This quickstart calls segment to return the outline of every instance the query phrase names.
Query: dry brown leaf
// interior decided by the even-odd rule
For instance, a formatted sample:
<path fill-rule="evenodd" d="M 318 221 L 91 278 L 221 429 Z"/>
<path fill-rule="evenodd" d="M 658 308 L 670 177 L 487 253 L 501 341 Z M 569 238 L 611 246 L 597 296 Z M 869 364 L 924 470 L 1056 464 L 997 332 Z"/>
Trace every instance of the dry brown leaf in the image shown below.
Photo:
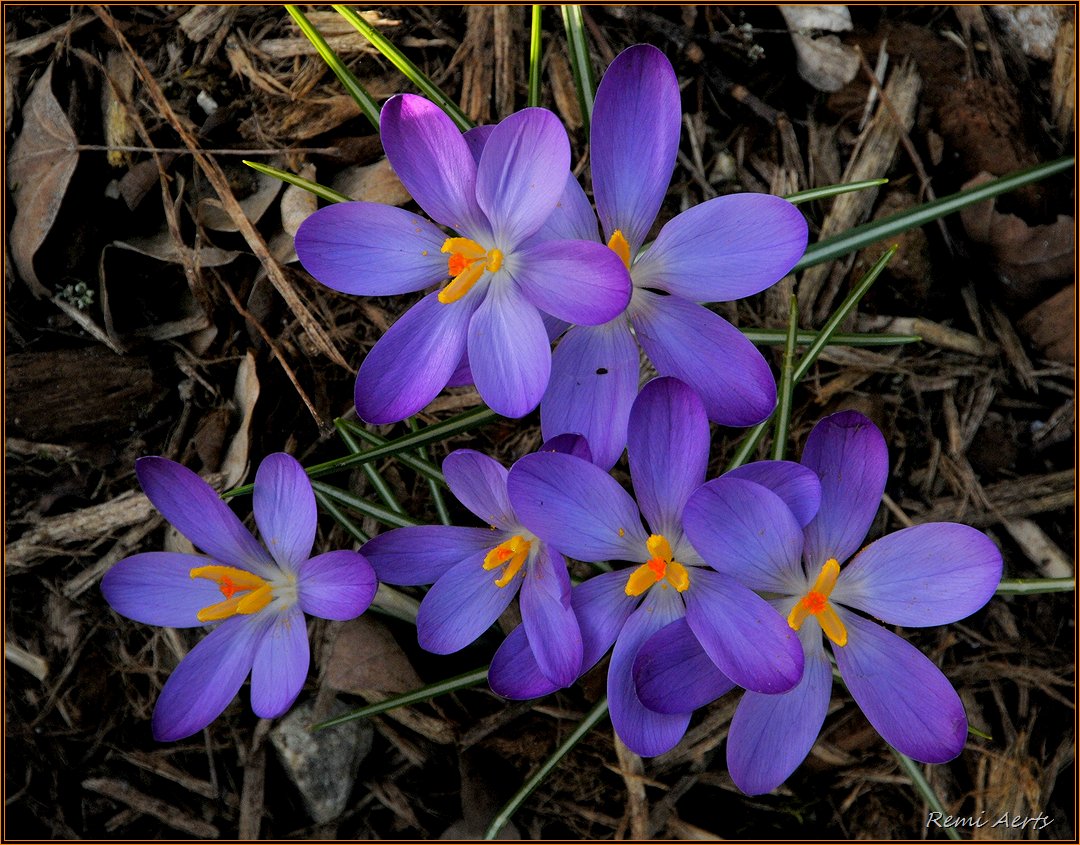
<path fill-rule="evenodd" d="M 401 182 L 392 169 L 387 159 L 383 158 L 372 165 L 348 167 L 332 181 L 331 188 L 356 200 L 399 206 L 409 203 L 411 198 Z"/>
<path fill-rule="evenodd" d="M 114 241 L 113 245 L 119 248 L 133 251 L 166 263 L 183 264 L 185 259 L 181 254 L 181 249 L 176 243 L 168 229 L 163 229 L 154 235 L 140 238 L 132 238 L 126 241 Z M 216 267 L 228 264 L 241 254 L 238 250 L 226 250 L 201 243 L 196 250 L 183 245 L 194 265 L 205 267 Z"/>
<path fill-rule="evenodd" d="M 1019 320 L 1018 329 L 1027 336 L 1036 349 L 1046 358 L 1068 364 L 1073 364 L 1075 360 L 1075 302 L 1076 292 L 1075 285 L 1071 285 L 1041 303 Z"/>
<path fill-rule="evenodd" d="M 256 191 L 238 202 L 248 220 L 254 223 L 258 222 L 275 200 L 283 184 L 279 179 L 259 172 L 256 177 Z M 206 197 L 199 202 L 197 215 L 200 224 L 212 230 L 223 232 L 234 232 L 239 231 L 238 223 L 224 210 L 220 200 L 213 197 Z"/>
<path fill-rule="evenodd" d="M 318 206 L 317 197 L 309 191 L 294 185 L 287 185 L 281 198 L 280 209 L 283 230 L 290 236 L 294 238 L 302 222 L 317 210 Z M 314 180 L 316 175 L 315 166 L 307 163 L 301 170 L 299 175 L 308 180 Z"/>
<path fill-rule="evenodd" d="M 9 245 L 12 257 L 21 276 L 37 296 L 49 296 L 49 291 L 37 277 L 33 265 L 33 257 L 51 230 L 78 162 L 77 138 L 51 88 L 53 64 L 50 64 L 29 95 L 23 111 L 23 127 L 11 150 L 8 160 L 7 184 L 12 194 L 17 213 L 9 235 Z"/>
<path fill-rule="evenodd" d="M 807 82 L 818 90 L 829 92 L 838 91 L 854 78 L 860 65 L 857 53 L 833 35 L 811 37 L 808 33 L 814 31 L 840 32 L 853 29 L 850 14 L 845 6 L 785 6 L 779 7 L 790 32 L 796 53 L 798 74 Z"/>
<path fill-rule="evenodd" d="M 377 620 L 363 616 L 343 624 L 338 631 L 325 671 L 325 682 L 338 691 L 362 695 L 371 693 L 394 694 L 407 692 L 423 686 L 423 682 L 388 629 Z"/>
<path fill-rule="evenodd" d="M 250 349 L 238 367 L 234 391 L 234 400 L 241 413 L 241 420 L 239 426 L 230 443 L 221 467 L 224 488 L 230 488 L 239 484 L 248 471 L 250 439 L 250 428 L 255 404 L 259 396 L 260 386 L 256 369 L 255 355 Z"/>

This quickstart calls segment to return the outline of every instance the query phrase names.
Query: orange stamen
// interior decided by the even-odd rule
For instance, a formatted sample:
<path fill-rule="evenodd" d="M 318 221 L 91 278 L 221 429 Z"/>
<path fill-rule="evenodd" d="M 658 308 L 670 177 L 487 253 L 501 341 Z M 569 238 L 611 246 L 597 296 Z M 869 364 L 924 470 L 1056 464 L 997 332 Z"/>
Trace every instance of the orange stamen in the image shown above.
<path fill-rule="evenodd" d="M 838 646 L 844 646 L 847 642 L 846 628 L 839 616 L 828 600 L 836 584 L 840 569 L 837 559 L 830 558 L 824 565 L 812 588 L 796 603 L 789 614 L 788 621 L 789 627 L 797 631 L 809 616 L 815 616 L 825 634 Z"/>

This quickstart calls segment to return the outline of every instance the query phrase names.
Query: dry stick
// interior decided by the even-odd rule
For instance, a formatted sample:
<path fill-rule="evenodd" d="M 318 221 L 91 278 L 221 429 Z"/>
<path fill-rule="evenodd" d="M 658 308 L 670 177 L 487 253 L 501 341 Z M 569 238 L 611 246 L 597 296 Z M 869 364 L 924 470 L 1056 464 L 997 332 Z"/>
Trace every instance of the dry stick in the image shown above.
<path fill-rule="evenodd" d="M 175 112 L 147 67 L 120 30 L 110 12 L 104 6 L 94 5 L 90 7 L 113 32 L 120 46 L 124 49 L 155 105 L 192 152 L 193 157 L 214 188 L 224 208 L 266 270 L 271 281 L 318 348 L 332 361 L 348 371 L 352 369 L 311 313 L 285 275 L 280 265 L 271 254 L 264 239 L 246 216 L 228 185 L 228 179 L 215 160 L 202 152 L 196 139 Z M 305 402 L 320 428 L 326 428 L 325 424 L 305 396 Z"/>

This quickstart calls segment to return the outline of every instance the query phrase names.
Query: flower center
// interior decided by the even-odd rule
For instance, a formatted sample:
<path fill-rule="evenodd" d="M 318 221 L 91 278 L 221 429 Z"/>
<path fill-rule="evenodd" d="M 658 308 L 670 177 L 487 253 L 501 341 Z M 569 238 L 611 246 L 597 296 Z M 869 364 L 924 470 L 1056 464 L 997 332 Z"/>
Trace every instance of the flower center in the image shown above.
<path fill-rule="evenodd" d="M 840 569 L 838 561 L 831 557 L 824 565 L 813 587 L 798 601 L 789 614 L 788 623 L 793 630 L 799 630 L 808 616 L 812 615 L 816 617 L 822 629 L 832 642 L 839 646 L 845 646 L 847 642 L 847 631 L 841 619 L 828 600 L 836 584 Z"/>
<path fill-rule="evenodd" d="M 630 245 L 620 229 L 616 229 L 609 240 L 607 246 L 619 256 L 628 270 L 630 267 Z"/>
<path fill-rule="evenodd" d="M 662 535 L 650 535 L 646 543 L 651 558 L 632 572 L 626 583 L 625 592 L 627 596 L 639 596 L 654 584 L 661 582 L 662 589 L 672 586 L 680 593 L 685 591 L 689 586 L 690 581 L 687 567 L 673 559 L 673 554 L 669 541 Z"/>
<path fill-rule="evenodd" d="M 261 577 L 241 569 L 219 565 L 210 565 L 190 569 L 190 578 L 202 578 L 217 582 L 219 588 L 225 600 L 202 609 L 197 614 L 198 621 L 205 622 L 222 620 L 237 614 L 248 615 L 260 611 L 270 603 L 272 596 L 272 586 Z"/>
<path fill-rule="evenodd" d="M 448 253 L 448 273 L 452 280 L 439 294 L 439 301 L 445 304 L 455 302 L 464 297 L 481 277 L 485 270 L 494 274 L 502 267 L 503 253 L 497 249 L 487 250 L 467 237 L 447 238 L 441 249 L 441 253 Z"/>
<path fill-rule="evenodd" d="M 500 577 L 493 583 L 500 588 L 507 586 L 519 572 L 527 559 L 530 551 L 530 542 L 519 535 L 515 535 L 492 549 L 485 557 L 483 565 L 484 570 L 493 570 L 505 565 L 505 569 Z"/>

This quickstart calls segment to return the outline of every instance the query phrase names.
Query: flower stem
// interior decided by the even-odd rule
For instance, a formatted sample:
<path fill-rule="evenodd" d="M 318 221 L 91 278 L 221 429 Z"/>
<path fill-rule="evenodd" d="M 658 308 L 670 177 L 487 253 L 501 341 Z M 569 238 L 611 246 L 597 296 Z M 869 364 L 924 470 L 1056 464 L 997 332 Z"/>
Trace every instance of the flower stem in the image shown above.
<path fill-rule="evenodd" d="M 561 5 L 561 11 L 568 42 L 571 68 L 577 91 L 585 133 L 589 132 L 592 118 L 595 84 L 582 15 L 581 7 L 576 5 Z"/>
<path fill-rule="evenodd" d="M 1061 578 L 1002 580 L 995 592 L 999 595 L 1032 595 L 1061 592 L 1075 591 L 1075 579 L 1071 577 Z"/>
<path fill-rule="evenodd" d="M 791 419 L 794 384 L 794 363 L 798 318 L 798 305 L 796 296 L 792 293 L 789 306 L 789 322 L 780 383 L 778 391 L 778 406 L 774 415 L 776 419 L 772 459 L 778 461 L 784 459 L 787 437 Z"/>
<path fill-rule="evenodd" d="M 531 7 L 531 29 L 529 63 L 528 98 L 527 103 L 528 107 L 536 107 L 540 105 L 541 85 L 542 43 L 542 33 L 541 20 L 542 6 L 538 4 Z"/>
<path fill-rule="evenodd" d="M 367 501 L 349 492 L 320 481 L 312 481 L 312 486 L 316 494 L 322 493 L 336 502 L 354 510 L 363 515 L 371 517 L 391 527 L 401 527 L 414 526 L 420 523 L 404 515 Z"/>
<path fill-rule="evenodd" d="M 377 470 L 373 463 L 362 464 L 363 471 L 380 497 L 389 509 L 398 514 L 406 514 L 404 509 L 392 491 Z M 334 422 L 339 435 L 352 454 L 359 454 L 362 450 L 361 445 L 341 423 L 340 419 Z"/>
<path fill-rule="evenodd" d="M 916 762 L 901 752 L 889 746 L 901 767 L 911 780 L 915 788 L 933 812 L 940 813 L 942 817 L 948 814 L 941 800 L 924 776 L 920 768 Z M 959 841 L 961 837 L 955 828 L 945 826 L 944 831 L 948 838 Z"/>
<path fill-rule="evenodd" d="M 436 480 L 429 477 L 427 481 L 428 485 L 436 511 L 443 525 L 451 525 L 451 519 L 440 487 Z M 418 457 L 421 461 L 428 462 L 428 455 L 424 446 L 418 446 L 416 452 Z M 410 417 L 407 421 L 410 430 L 415 433 L 418 429 L 418 425 L 414 417 Z"/>

